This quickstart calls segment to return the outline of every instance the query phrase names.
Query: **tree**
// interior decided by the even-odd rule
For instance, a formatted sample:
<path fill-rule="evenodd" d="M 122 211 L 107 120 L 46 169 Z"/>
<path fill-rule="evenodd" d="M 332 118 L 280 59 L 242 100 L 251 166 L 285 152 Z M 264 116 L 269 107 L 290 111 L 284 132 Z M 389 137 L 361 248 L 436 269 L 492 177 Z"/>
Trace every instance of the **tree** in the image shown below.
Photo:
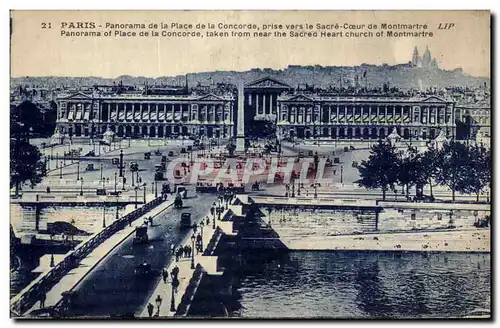
<path fill-rule="evenodd" d="M 433 190 L 434 185 L 433 180 L 435 180 L 437 175 L 439 171 L 440 164 L 442 163 L 442 158 L 443 152 L 442 152 L 435 148 L 430 148 L 422 155 L 419 168 L 422 174 L 419 177 L 419 183 L 416 185 L 420 184 L 424 187 L 427 183 L 430 188 L 430 197 L 434 199 Z"/>
<path fill-rule="evenodd" d="M 412 186 L 422 184 L 422 177 L 424 173 L 421 165 L 423 156 L 416 147 L 409 146 L 406 152 L 400 152 L 397 164 L 398 167 L 397 174 L 398 183 L 405 187 L 405 194 L 407 199 L 409 199 L 409 191 Z"/>
<path fill-rule="evenodd" d="M 448 186 L 452 191 L 452 200 L 455 201 L 455 192 L 458 191 L 464 193 L 467 191 L 467 180 L 470 173 L 467 171 L 469 166 L 468 162 L 470 157 L 468 148 L 463 143 L 453 141 L 444 144 L 442 151 L 441 149 L 442 154 L 440 156 L 441 162 L 438 167 L 438 171 L 436 175 L 436 181 L 441 185 Z"/>
<path fill-rule="evenodd" d="M 11 139 L 10 146 L 10 173 L 11 181 L 10 183 L 11 189 L 14 185 L 16 189 L 15 194 L 18 196 L 19 186 L 26 181 L 30 181 L 32 187 L 33 186 L 40 182 L 45 174 L 45 164 L 41 159 L 41 155 L 37 147 L 30 144 L 26 140 Z"/>
<path fill-rule="evenodd" d="M 490 152 L 486 150 L 483 146 L 474 146 L 469 148 L 469 159 L 466 165 L 466 170 L 468 173 L 465 177 L 464 181 L 462 181 L 463 186 L 462 188 L 466 194 L 476 193 L 476 201 L 479 202 L 479 196 L 483 189 L 491 183 L 491 159 Z"/>
<path fill-rule="evenodd" d="M 368 189 L 381 189 L 383 194 L 383 201 L 386 197 L 386 193 L 389 188 L 392 188 L 397 181 L 398 175 L 398 165 L 399 161 L 398 154 L 395 147 L 385 141 L 380 140 L 377 144 L 372 146 L 368 160 L 363 160 L 358 166 L 358 170 L 361 178 L 356 181 L 357 184 Z"/>

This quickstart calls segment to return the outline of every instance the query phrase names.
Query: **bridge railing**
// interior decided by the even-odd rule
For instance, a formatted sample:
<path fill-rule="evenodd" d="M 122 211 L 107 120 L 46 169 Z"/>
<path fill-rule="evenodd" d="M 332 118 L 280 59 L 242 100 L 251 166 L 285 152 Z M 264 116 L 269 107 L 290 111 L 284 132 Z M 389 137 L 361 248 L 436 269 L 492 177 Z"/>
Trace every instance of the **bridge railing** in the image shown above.
<path fill-rule="evenodd" d="M 213 255 L 214 252 L 217 245 L 218 240 L 223 233 L 221 228 L 219 227 L 217 227 L 208 244 L 204 252 L 203 251 L 203 256 L 209 256 Z"/>
<path fill-rule="evenodd" d="M 175 316 L 186 316 L 190 306 L 196 293 L 196 291 L 201 281 L 203 274 L 203 268 L 199 263 L 195 269 L 187 287 L 177 307 L 177 312 L 176 310 Z"/>
<path fill-rule="evenodd" d="M 67 273 L 78 265 L 80 261 L 95 249 L 99 245 L 117 231 L 122 229 L 132 221 L 138 218 L 160 204 L 164 200 L 161 196 L 122 217 L 94 235 L 86 241 L 80 244 L 72 251 L 65 256 L 63 260 L 56 265 L 50 270 L 42 274 L 18 294 L 11 299 L 11 312 L 19 316 L 29 309 L 39 300 L 41 295 L 46 293 L 49 290 Z"/>

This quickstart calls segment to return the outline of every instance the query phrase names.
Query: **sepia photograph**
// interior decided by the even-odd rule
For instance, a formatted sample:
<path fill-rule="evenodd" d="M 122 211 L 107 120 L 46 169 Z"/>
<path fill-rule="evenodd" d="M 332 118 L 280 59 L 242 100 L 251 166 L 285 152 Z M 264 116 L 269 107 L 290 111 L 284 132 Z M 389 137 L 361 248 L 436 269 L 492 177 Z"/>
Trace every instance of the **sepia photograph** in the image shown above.
<path fill-rule="evenodd" d="M 446 319 L 491 320 L 493 283 L 491 251 L 492 200 L 491 17 L 490 11 L 332 11 L 126 10 L 60 11 L 10 10 L 10 223 L 10 317 L 14 319 L 291 319 Z"/>

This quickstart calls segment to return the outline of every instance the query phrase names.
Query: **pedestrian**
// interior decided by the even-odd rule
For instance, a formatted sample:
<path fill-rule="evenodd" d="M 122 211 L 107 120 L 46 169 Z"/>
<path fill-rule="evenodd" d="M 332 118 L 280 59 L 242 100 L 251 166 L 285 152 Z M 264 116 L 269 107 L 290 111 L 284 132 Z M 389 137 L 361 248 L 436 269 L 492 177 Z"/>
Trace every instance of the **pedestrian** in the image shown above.
<path fill-rule="evenodd" d="M 179 260 L 182 255 L 182 245 L 177 251 L 175 254 L 175 262 L 179 262 Z"/>
<path fill-rule="evenodd" d="M 178 292 L 178 288 L 180 284 L 180 283 L 177 277 L 174 277 L 176 278 L 172 280 L 172 286 L 175 293 L 176 295 Z"/>
<path fill-rule="evenodd" d="M 148 219 L 146 218 L 145 217 L 144 221 L 143 221 L 145 226 L 148 226 Z"/>
<path fill-rule="evenodd" d="M 206 217 L 206 225 L 208 226 L 210 223 L 210 219 L 208 215 Z"/>
<path fill-rule="evenodd" d="M 173 256 L 175 253 L 175 246 L 172 242 L 170 249 L 171 247 L 171 252 Z"/>
<path fill-rule="evenodd" d="M 149 216 L 148 220 L 151 226 L 153 226 L 153 217 L 151 216 Z"/>
<path fill-rule="evenodd" d="M 165 284 L 167 283 L 168 276 L 168 272 L 166 268 L 163 268 L 162 273 L 162 277 Z"/>
<path fill-rule="evenodd" d="M 187 245 L 185 245 L 183 250 L 184 252 L 184 257 L 187 258 L 189 257 L 189 246 Z"/>
<path fill-rule="evenodd" d="M 172 269 L 172 273 L 171 273 L 173 278 L 177 279 L 178 277 L 179 272 L 179 268 L 177 265 Z"/>
<path fill-rule="evenodd" d="M 44 308 L 45 307 L 46 295 L 43 291 L 40 296 L 40 308 Z"/>
<path fill-rule="evenodd" d="M 148 306 L 147 306 L 149 317 L 152 317 L 154 308 L 154 305 L 152 303 L 148 303 Z"/>

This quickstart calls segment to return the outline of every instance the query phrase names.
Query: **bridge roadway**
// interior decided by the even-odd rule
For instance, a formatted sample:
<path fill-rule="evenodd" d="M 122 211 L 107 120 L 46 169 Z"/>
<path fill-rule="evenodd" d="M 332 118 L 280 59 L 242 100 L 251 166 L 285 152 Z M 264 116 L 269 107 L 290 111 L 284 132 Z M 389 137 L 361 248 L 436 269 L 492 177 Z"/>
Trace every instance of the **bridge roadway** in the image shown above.
<path fill-rule="evenodd" d="M 142 306 L 146 302 L 162 277 L 159 275 L 150 279 L 142 280 L 137 278 L 134 273 L 134 268 L 145 261 L 151 264 L 152 268 L 159 272 L 171 259 L 170 247 L 172 243 L 177 244 L 186 237 L 187 231 L 181 234 L 179 219 L 182 212 L 191 212 L 193 221 L 199 221 L 208 213 L 211 205 L 215 200 L 215 196 L 205 194 L 196 197 L 190 188 L 189 193 L 192 197 L 185 200 L 183 210 L 169 208 L 154 219 L 153 227 L 147 229 L 150 240 L 150 245 L 133 245 L 133 235 L 126 239 L 102 260 L 74 289 L 78 294 L 78 304 L 69 310 L 73 315 L 79 317 L 84 316 L 103 317 L 127 315 L 142 312 Z"/>

